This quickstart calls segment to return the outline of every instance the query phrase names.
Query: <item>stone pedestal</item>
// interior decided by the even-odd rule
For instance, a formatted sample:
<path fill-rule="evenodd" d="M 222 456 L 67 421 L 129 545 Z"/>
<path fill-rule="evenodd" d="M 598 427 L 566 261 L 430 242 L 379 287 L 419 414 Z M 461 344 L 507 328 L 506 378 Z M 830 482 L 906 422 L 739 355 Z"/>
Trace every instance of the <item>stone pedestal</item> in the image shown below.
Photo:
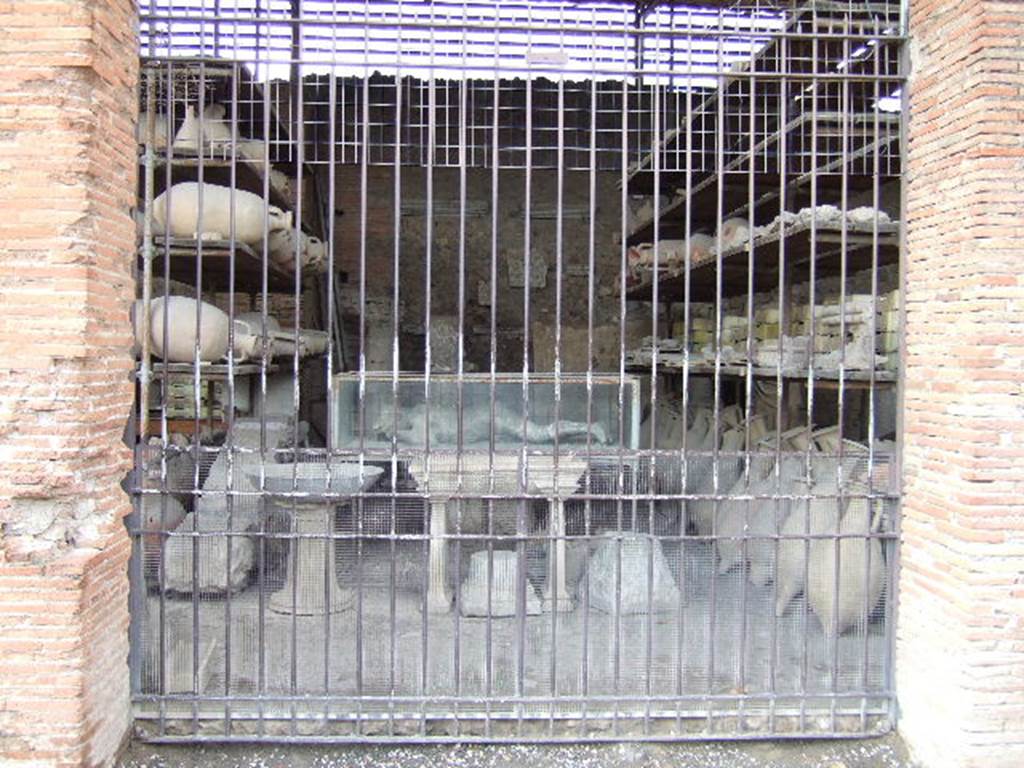
<path fill-rule="evenodd" d="M 292 509 L 292 529 L 294 533 L 315 536 L 315 538 L 293 538 L 285 584 L 270 596 L 267 606 L 273 611 L 284 614 L 311 615 L 339 612 L 352 606 L 355 598 L 351 590 L 340 587 L 337 581 L 334 543 L 330 538 L 334 508 L 327 502 L 318 501 L 295 504 Z"/>

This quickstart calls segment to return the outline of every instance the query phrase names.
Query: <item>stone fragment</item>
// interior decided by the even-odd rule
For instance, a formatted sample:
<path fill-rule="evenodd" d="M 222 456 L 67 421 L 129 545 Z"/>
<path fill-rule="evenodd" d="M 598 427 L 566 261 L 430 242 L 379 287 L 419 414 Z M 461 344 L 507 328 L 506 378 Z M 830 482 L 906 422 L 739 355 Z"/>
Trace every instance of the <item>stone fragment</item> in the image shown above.
<path fill-rule="evenodd" d="M 677 611 L 680 604 L 680 592 L 659 542 L 647 535 L 630 533 L 608 533 L 590 559 L 589 579 L 581 581 L 580 585 L 589 584 L 589 606 L 608 613 L 637 614 Z M 653 577 L 649 582 L 649 560 L 653 557 L 651 570 Z M 650 585 L 650 600 L 647 599 Z"/>

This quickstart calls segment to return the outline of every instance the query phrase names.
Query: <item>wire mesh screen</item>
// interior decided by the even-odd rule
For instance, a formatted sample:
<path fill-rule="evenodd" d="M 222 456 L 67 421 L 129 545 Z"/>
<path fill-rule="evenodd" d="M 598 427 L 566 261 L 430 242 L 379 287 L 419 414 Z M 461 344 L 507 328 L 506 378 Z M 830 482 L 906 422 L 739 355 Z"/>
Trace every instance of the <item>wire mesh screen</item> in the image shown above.
<path fill-rule="evenodd" d="M 905 21 L 899 2 L 707 3 L 240 0 L 142 1 L 137 299 L 133 312 L 138 368 L 132 564 L 132 680 L 138 734 L 152 740 L 529 741 L 846 736 L 885 732 L 893 723 L 892 642 L 899 514 L 898 392 L 901 355 L 901 180 Z"/>

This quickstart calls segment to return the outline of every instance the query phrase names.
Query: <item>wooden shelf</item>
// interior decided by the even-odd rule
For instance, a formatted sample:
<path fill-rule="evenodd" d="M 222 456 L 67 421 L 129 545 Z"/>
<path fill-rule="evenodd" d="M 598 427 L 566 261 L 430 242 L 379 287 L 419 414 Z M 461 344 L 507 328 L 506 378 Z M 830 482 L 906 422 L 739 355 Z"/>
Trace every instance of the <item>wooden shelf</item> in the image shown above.
<path fill-rule="evenodd" d="M 812 242 L 810 227 L 801 225 L 788 228 L 785 238 L 776 233 L 754 240 L 754 263 L 753 292 L 769 291 L 778 287 L 780 255 L 784 247 L 786 268 L 791 270 L 810 263 L 813 253 L 816 279 L 840 274 L 843 266 L 843 243 L 845 239 L 845 265 L 847 275 L 872 266 L 874 235 L 870 230 L 847 228 L 845 235 L 840 229 L 819 226 L 816 233 L 816 242 Z M 721 259 L 711 258 L 691 265 L 689 273 L 690 299 L 694 301 L 714 301 L 717 293 L 716 265 L 721 262 L 721 295 L 725 297 L 746 294 L 748 289 L 749 253 L 745 244 L 722 252 Z M 674 270 L 663 272 L 658 279 L 658 302 L 681 302 L 685 299 L 686 283 L 685 267 L 680 267 Z M 878 266 L 895 263 L 899 254 L 899 236 L 897 223 L 878 227 Z M 636 301 L 650 301 L 653 297 L 653 280 L 648 280 L 627 289 L 626 299 Z"/>
<path fill-rule="evenodd" d="M 169 278 L 195 286 L 200 245 L 202 252 L 202 272 L 203 292 L 226 292 L 229 287 L 232 254 L 234 258 L 234 288 L 237 293 L 261 294 L 263 287 L 263 256 L 247 244 L 236 242 L 233 247 L 229 241 L 199 241 L 189 239 L 154 237 L 152 269 L 154 276 L 165 277 L 165 254 L 169 263 Z M 294 275 L 280 270 L 272 264 L 267 263 L 267 288 L 271 293 L 290 292 L 294 290 Z M 143 266 L 141 252 L 139 258 L 140 270 Z"/>

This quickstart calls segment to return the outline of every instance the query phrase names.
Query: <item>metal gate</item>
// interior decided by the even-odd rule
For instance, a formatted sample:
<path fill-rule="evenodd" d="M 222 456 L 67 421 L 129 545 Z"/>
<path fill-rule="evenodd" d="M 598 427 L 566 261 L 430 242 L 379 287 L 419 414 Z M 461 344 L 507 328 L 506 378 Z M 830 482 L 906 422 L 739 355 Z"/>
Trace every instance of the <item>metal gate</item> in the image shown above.
<path fill-rule="evenodd" d="M 141 0 L 138 298 L 133 313 L 138 364 L 132 570 L 132 687 L 139 735 L 155 740 L 526 741 L 846 736 L 887 731 L 893 720 L 892 649 L 898 526 L 898 417 L 904 10 L 899 2 L 578 2 L 446 0 Z"/>

